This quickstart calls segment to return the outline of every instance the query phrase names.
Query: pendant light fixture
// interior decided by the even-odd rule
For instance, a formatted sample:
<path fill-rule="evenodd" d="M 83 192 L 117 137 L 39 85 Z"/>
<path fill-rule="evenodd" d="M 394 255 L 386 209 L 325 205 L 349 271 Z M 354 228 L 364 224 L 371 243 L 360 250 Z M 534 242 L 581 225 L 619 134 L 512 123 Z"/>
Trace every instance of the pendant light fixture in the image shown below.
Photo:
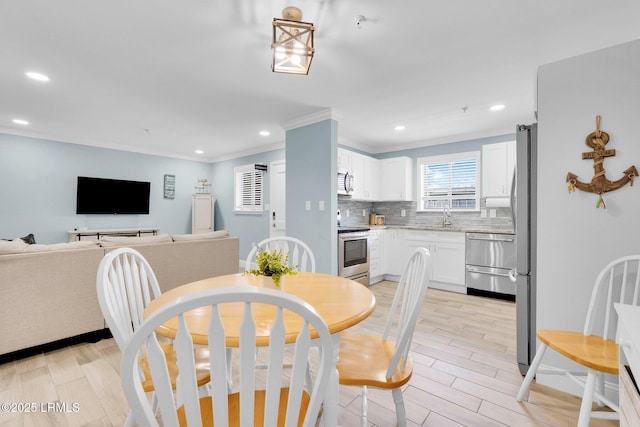
<path fill-rule="evenodd" d="M 273 56 L 272 69 L 273 72 L 296 74 L 308 74 L 311 63 L 314 53 L 314 27 L 313 23 L 302 22 L 302 11 L 296 7 L 286 7 L 282 13 L 283 19 L 274 18 L 273 25 L 272 56 Z"/>

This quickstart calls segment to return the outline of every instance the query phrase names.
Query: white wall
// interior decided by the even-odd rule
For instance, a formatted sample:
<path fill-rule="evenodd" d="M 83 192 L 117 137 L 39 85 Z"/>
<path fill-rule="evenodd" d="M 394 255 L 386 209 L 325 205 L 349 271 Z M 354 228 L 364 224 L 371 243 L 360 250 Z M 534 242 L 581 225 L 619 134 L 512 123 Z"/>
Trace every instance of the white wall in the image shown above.
<path fill-rule="evenodd" d="M 607 209 L 595 209 L 597 195 L 579 191 L 569 194 L 565 180 L 568 172 L 574 172 L 582 182 L 589 182 L 593 175 L 593 160 L 582 160 L 581 153 L 592 150 L 584 144 L 586 136 L 595 130 L 595 116 L 602 116 L 601 130 L 611 135 L 606 149 L 616 149 L 616 155 L 605 159 L 606 176 L 611 180 L 620 179 L 623 171 L 632 165 L 640 167 L 640 40 L 539 67 L 538 77 L 539 162 L 538 191 L 538 298 L 537 329 L 547 328 L 581 330 L 595 276 L 610 261 L 620 256 L 640 252 L 640 180 L 632 187 L 628 185 L 616 191 L 603 194 Z M 567 366 L 564 358 L 554 354 L 547 357 L 543 363 L 554 366 Z M 554 382 L 547 376 L 538 376 L 538 382 L 564 389 L 563 384 Z"/>

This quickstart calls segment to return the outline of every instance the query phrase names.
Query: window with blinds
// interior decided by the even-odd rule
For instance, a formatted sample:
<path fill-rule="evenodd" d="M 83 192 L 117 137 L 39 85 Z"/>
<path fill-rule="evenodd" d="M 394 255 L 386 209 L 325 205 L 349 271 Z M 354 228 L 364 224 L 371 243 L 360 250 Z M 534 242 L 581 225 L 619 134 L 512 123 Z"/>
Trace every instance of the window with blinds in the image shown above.
<path fill-rule="evenodd" d="M 254 165 L 250 164 L 234 168 L 235 178 L 235 210 L 243 212 L 262 212 L 263 208 L 263 172 L 255 169 Z"/>
<path fill-rule="evenodd" d="M 420 191 L 419 195 L 420 199 L 417 207 L 417 211 L 439 211 L 448 206 L 451 210 L 460 211 L 479 211 L 479 166 L 480 152 L 457 153 L 448 155 L 418 158 L 418 184 Z"/>

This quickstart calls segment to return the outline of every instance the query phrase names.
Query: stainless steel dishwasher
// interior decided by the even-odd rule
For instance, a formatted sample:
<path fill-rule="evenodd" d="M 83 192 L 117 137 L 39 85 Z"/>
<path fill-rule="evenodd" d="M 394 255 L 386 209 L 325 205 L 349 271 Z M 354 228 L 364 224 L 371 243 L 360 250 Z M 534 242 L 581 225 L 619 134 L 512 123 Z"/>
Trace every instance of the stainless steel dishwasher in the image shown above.
<path fill-rule="evenodd" d="M 509 272 L 516 267 L 516 247 L 514 234 L 490 233 L 466 233 L 466 285 L 468 294 L 485 295 L 511 299 L 515 299 L 515 283 L 510 280 Z"/>

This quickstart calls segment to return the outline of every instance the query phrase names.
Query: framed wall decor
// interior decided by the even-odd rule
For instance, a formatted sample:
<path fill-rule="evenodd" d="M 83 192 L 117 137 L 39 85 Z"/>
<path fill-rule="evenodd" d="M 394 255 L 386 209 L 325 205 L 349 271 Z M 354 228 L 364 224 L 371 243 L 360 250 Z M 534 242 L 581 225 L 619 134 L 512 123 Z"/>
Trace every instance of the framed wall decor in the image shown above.
<path fill-rule="evenodd" d="M 168 174 L 164 174 L 164 198 L 167 199 L 174 199 L 175 197 L 175 175 Z"/>

